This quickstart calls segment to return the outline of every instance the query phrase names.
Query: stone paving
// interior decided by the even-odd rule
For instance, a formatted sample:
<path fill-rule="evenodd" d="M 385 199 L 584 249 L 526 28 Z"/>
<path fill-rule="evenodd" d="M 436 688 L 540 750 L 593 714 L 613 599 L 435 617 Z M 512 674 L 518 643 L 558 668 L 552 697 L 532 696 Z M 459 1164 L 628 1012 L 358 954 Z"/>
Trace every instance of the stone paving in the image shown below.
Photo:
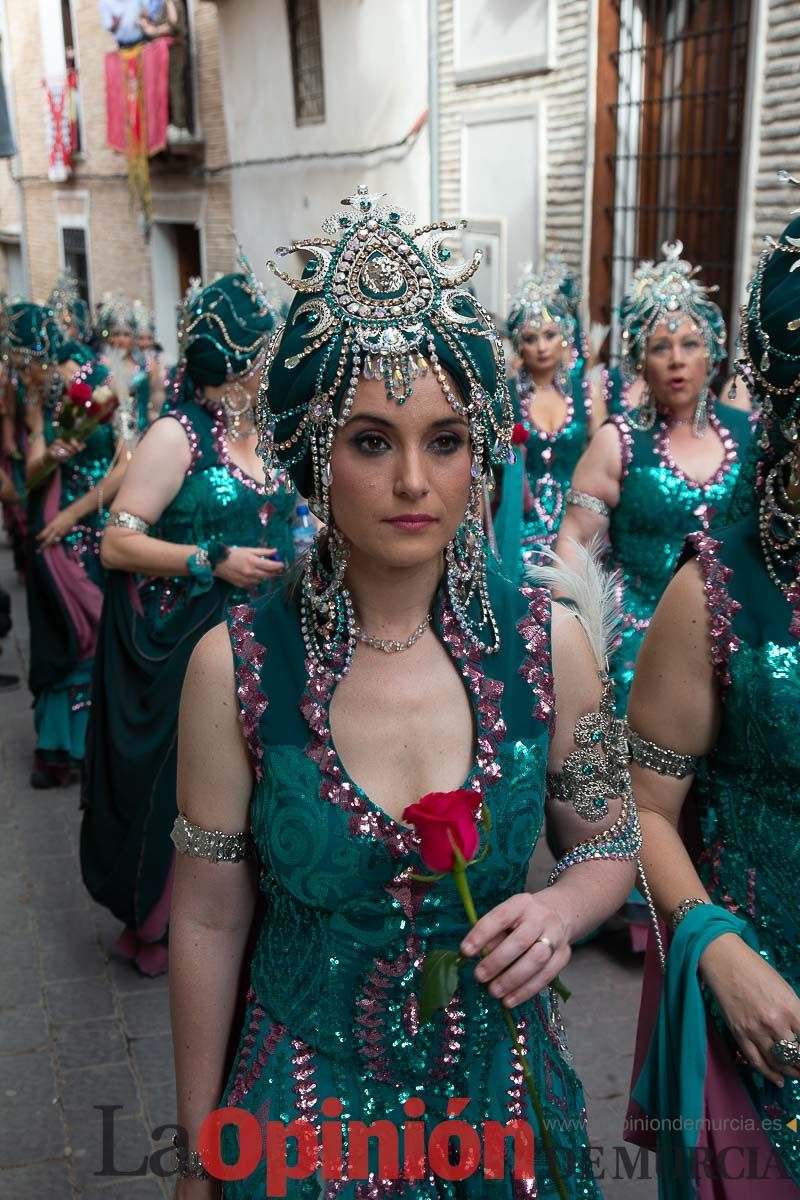
<path fill-rule="evenodd" d="M 153 1172 L 173 1132 L 154 1140 L 150 1134 L 174 1120 L 174 1092 L 166 979 L 147 980 L 109 951 L 120 927 L 112 916 L 92 902 L 82 886 L 77 855 L 79 825 L 78 788 L 37 792 L 28 787 L 33 734 L 28 692 L 24 689 L 0 695 L 0 1039 L 0 1197 L 16 1200 L 72 1200 L 103 1195 L 111 1200 L 159 1200 L 172 1195 L 172 1181 Z M 626 949 L 626 934 L 617 932 L 576 951 L 564 975 L 573 994 L 565 1011 L 576 1067 L 586 1087 L 591 1135 L 607 1200 L 651 1200 L 656 1194 L 655 1182 L 641 1179 L 641 1161 L 632 1180 L 626 1162 L 637 1161 L 632 1147 L 624 1147 L 620 1135 L 630 1073 L 640 978 L 639 964 Z M 0 671 L 26 674 L 27 642 L 24 595 L 13 576 L 10 552 L 0 547 L 0 583 L 11 592 L 15 625 L 0 659 Z M 104 1135 L 103 1121 L 113 1122 L 113 1138 Z"/>

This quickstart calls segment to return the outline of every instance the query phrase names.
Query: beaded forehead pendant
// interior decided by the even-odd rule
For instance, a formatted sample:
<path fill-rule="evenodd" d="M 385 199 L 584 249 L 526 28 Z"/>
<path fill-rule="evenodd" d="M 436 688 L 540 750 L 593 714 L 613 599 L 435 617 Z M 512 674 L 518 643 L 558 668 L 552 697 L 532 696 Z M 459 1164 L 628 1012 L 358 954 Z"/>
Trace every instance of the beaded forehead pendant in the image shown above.
<path fill-rule="evenodd" d="M 372 193 L 363 185 L 341 203 L 343 211 L 325 219 L 322 227 L 327 237 L 306 237 L 276 251 L 283 257 L 301 250 L 311 255 L 304 278 L 296 279 L 269 261 L 268 267 L 296 293 L 310 296 L 294 310 L 293 323 L 308 325 L 301 337 L 305 345 L 282 364 L 290 371 L 312 354 L 321 356 L 315 389 L 289 441 L 274 444 L 272 430 L 281 413 L 272 413 L 269 401 L 269 370 L 278 348 L 281 330 L 276 335 L 268 353 L 259 394 L 259 449 L 271 469 L 276 451 L 282 452 L 287 467 L 311 453 L 316 495 L 309 498 L 314 511 L 326 522 L 329 514 L 330 460 L 335 433 L 350 417 L 359 377 L 383 380 L 388 399 L 402 405 L 413 395 L 413 381 L 431 369 L 452 409 L 468 419 L 474 452 L 473 474 L 479 476 L 490 460 L 503 463 L 508 457 L 513 419 L 499 340 L 489 314 L 463 286 L 476 271 L 482 255 L 478 250 L 468 262 L 453 264 L 443 242 L 448 233 L 467 225 L 443 221 L 415 228 L 413 214 L 383 201 L 385 193 Z M 496 390 L 492 396 L 486 393 L 467 340 L 480 337 L 492 344 L 496 368 Z M 448 345 L 468 379 L 468 395 L 457 396 L 438 359 L 434 333 Z M 349 368 L 349 375 L 338 417 L 333 409 Z"/>
<path fill-rule="evenodd" d="M 683 244 L 679 239 L 662 245 L 663 261 L 655 263 L 651 260 L 643 261 L 634 273 L 630 292 L 623 303 L 622 366 L 624 373 L 631 379 L 644 362 L 647 339 L 662 321 L 671 333 L 675 333 L 686 318 L 693 322 L 705 341 L 712 367 L 724 357 L 726 338 L 725 324 L 720 310 L 708 297 L 717 287 L 705 287 L 696 278 L 700 268 L 681 258 Z"/>

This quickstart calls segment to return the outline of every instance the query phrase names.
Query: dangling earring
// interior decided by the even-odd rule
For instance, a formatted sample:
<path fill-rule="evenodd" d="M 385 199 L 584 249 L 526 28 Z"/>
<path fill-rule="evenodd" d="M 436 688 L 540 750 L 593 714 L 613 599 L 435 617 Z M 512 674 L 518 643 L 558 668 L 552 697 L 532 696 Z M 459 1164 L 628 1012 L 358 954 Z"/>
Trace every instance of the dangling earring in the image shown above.
<path fill-rule="evenodd" d="M 709 424 L 708 401 L 708 388 L 704 386 L 698 399 L 694 414 L 692 425 L 692 431 L 695 438 L 703 438 L 707 431 Z"/>
<path fill-rule="evenodd" d="M 563 354 L 569 347 L 568 341 L 562 337 L 561 347 L 562 345 L 562 357 L 556 369 L 555 378 L 554 382 L 557 389 L 563 393 L 565 393 L 569 384 L 569 371 L 564 361 Z"/>
<path fill-rule="evenodd" d="M 640 405 L 628 414 L 628 423 L 635 429 L 641 432 L 648 432 L 654 427 L 656 416 L 656 405 L 654 396 L 648 384 L 644 382 Z"/>
<path fill-rule="evenodd" d="M 464 635 L 474 648 L 483 653 L 496 653 L 500 648 L 501 641 L 499 630 L 489 597 L 487 578 L 487 541 L 483 525 L 481 506 L 483 481 L 477 452 L 473 464 L 468 506 L 461 524 L 445 550 L 447 588 L 454 615 Z M 477 613 L 469 611 L 477 606 Z"/>
<path fill-rule="evenodd" d="M 221 402 L 224 412 L 227 435 L 234 441 L 241 437 L 253 432 L 255 417 L 251 397 L 239 380 L 234 379 L 229 381 L 224 392 L 221 397 Z"/>
<path fill-rule="evenodd" d="M 332 525 L 318 531 L 303 569 L 301 603 L 301 626 L 303 639 L 309 656 L 321 672 L 330 672 L 337 682 L 349 671 L 355 647 L 355 621 L 351 597 L 344 583 L 349 554 L 349 545 L 336 528 Z M 324 561 L 326 555 L 330 564 L 329 568 Z"/>

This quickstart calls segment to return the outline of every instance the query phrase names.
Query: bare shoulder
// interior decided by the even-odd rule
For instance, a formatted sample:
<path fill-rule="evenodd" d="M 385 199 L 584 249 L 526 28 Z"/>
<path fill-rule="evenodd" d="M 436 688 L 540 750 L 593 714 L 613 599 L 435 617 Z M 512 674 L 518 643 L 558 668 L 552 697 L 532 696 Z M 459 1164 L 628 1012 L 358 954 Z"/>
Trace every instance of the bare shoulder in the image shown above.
<path fill-rule="evenodd" d="M 206 828 L 218 828 L 228 832 L 244 828 L 253 780 L 252 770 L 240 723 L 233 654 L 226 625 L 222 623 L 208 632 L 198 643 L 189 662 L 181 699 L 178 756 L 178 805 L 188 818 Z"/>
<path fill-rule="evenodd" d="M 190 448 L 189 439 L 186 429 L 176 415 L 167 414 L 153 422 L 149 427 L 141 441 L 137 451 L 146 447 L 151 451 L 182 452 L 188 462 L 190 455 Z"/>

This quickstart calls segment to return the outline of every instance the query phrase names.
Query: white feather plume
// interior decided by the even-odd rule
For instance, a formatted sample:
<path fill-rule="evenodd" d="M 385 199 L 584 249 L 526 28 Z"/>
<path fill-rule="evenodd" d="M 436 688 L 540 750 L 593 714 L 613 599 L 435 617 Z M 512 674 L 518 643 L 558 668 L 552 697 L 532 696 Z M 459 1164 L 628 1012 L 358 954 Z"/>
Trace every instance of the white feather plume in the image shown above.
<path fill-rule="evenodd" d="M 608 656 L 614 645 L 621 620 L 619 600 L 621 574 L 619 570 L 610 571 L 603 566 L 604 548 L 603 540 L 598 534 L 587 548 L 571 538 L 566 539 L 570 544 L 574 565 L 568 563 L 552 549 L 539 550 L 541 562 L 527 566 L 526 575 L 535 585 L 549 587 L 555 596 L 572 602 L 589 641 L 599 670 L 606 670 Z"/>

